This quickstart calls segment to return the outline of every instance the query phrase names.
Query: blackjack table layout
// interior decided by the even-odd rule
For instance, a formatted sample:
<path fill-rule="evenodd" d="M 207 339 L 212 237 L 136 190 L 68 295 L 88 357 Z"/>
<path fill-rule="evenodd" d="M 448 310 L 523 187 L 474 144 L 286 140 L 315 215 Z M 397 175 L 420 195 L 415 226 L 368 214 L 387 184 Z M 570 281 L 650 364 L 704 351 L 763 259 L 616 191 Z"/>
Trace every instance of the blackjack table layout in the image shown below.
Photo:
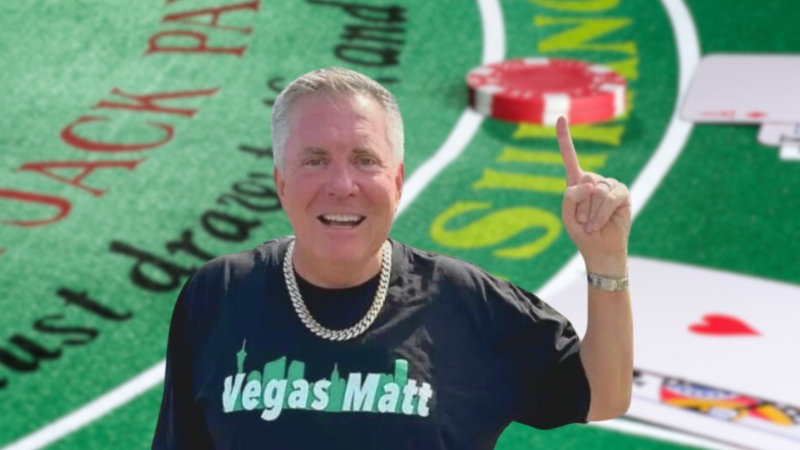
<path fill-rule="evenodd" d="M 391 237 L 414 247 L 463 259 L 535 293 L 570 319 L 580 335 L 586 328 L 586 277 L 580 257 L 559 216 L 567 179 L 552 124 L 499 119 L 472 109 L 466 74 L 477 67 L 512 59 L 539 58 L 573 60 L 606 66 L 625 80 L 624 110 L 606 120 L 569 126 L 582 169 L 622 181 L 631 191 L 633 222 L 629 245 L 629 278 L 634 311 L 635 347 L 633 399 L 628 413 L 617 419 L 544 431 L 513 423 L 500 436 L 497 449 L 800 449 L 800 149 L 789 144 L 763 145 L 757 123 L 696 123 L 681 117 L 680 108 L 700 63 L 712 54 L 800 55 L 797 0 L 167 0 L 52 0 L 0 2 L 0 450 L 149 449 L 162 396 L 168 326 L 178 292 L 190 274 L 215 256 L 243 251 L 292 232 L 275 192 L 269 119 L 276 96 L 289 81 L 316 68 L 338 66 L 358 71 L 381 83 L 396 96 L 405 121 L 405 186 Z"/>

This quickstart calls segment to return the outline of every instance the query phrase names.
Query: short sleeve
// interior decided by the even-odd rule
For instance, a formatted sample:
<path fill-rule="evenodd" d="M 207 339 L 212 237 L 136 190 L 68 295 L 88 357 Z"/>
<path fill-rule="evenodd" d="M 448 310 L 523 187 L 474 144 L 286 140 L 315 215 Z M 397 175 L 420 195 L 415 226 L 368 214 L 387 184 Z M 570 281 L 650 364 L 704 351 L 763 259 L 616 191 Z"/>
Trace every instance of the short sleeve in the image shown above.
<path fill-rule="evenodd" d="M 590 387 L 580 356 L 581 341 L 569 320 L 535 295 L 512 284 L 487 275 L 484 288 L 491 311 L 493 335 L 505 369 L 514 371 L 519 375 L 512 378 L 519 381 L 508 388 L 519 391 L 514 393 L 519 400 L 515 406 L 513 420 L 539 429 L 550 429 L 573 423 L 587 423 L 590 400 Z"/>
<path fill-rule="evenodd" d="M 201 411 L 195 403 L 192 394 L 191 361 L 191 341 L 188 320 L 190 278 L 184 286 L 176 302 L 173 312 L 168 337 L 164 386 L 162 401 L 152 445 L 152 450 L 212 449 L 212 442 Z"/>

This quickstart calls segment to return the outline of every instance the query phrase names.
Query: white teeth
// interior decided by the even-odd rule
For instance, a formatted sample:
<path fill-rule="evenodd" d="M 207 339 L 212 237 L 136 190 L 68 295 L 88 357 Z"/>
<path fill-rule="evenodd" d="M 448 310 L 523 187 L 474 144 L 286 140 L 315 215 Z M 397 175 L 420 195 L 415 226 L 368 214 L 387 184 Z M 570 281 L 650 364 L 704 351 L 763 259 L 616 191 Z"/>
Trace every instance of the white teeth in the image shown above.
<path fill-rule="evenodd" d="M 357 222 L 362 219 L 362 216 L 349 214 L 327 214 L 322 216 L 325 220 L 335 222 Z"/>

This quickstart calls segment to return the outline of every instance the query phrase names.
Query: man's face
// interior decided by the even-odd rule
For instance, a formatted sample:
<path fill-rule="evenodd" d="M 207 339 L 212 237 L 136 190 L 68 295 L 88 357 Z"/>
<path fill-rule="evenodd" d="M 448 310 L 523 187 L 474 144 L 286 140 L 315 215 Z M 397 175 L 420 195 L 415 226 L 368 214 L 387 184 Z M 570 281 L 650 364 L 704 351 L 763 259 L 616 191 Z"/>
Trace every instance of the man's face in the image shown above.
<path fill-rule="evenodd" d="M 296 101 L 292 107 L 289 119 L 289 135 L 284 154 L 284 168 L 275 170 L 275 180 L 281 202 L 296 235 L 298 250 L 320 261 L 339 262 L 364 262 L 376 254 L 388 235 L 400 199 L 403 181 L 403 164 L 393 162 L 393 153 L 387 137 L 386 116 L 381 106 L 373 99 L 363 96 L 341 98 L 311 94 Z"/>

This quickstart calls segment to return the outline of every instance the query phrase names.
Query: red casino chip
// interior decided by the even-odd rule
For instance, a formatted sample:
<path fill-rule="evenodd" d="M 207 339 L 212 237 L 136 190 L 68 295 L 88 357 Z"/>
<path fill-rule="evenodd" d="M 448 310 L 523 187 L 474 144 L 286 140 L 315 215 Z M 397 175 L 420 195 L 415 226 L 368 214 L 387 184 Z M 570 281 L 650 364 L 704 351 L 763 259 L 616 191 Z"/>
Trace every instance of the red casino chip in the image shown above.
<path fill-rule="evenodd" d="M 517 108 L 494 104 L 489 114 L 483 114 L 496 119 L 513 122 L 522 122 L 539 124 L 543 125 L 554 126 L 559 116 L 565 116 L 569 124 L 585 124 L 602 122 L 616 118 L 620 115 L 616 108 L 583 109 L 577 108 L 573 108 L 569 111 L 546 111 L 539 107 L 534 106 Z M 470 104 L 476 109 L 474 104 Z"/>
<path fill-rule="evenodd" d="M 487 116 L 498 118 L 498 111 L 510 109 L 542 111 L 544 115 L 560 114 L 587 117 L 597 116 L 607 118 L 606 110 L 614 110 L 610 117 L 618 116 L 624 112 L 627 86 L 624 78 L 606 66 L 592 64 L 580 61 L 542 58 L 527 58 L 506 61 L 478 67 L 469 72 L 467 80 L 471 105 L 480 113 Z"/>

